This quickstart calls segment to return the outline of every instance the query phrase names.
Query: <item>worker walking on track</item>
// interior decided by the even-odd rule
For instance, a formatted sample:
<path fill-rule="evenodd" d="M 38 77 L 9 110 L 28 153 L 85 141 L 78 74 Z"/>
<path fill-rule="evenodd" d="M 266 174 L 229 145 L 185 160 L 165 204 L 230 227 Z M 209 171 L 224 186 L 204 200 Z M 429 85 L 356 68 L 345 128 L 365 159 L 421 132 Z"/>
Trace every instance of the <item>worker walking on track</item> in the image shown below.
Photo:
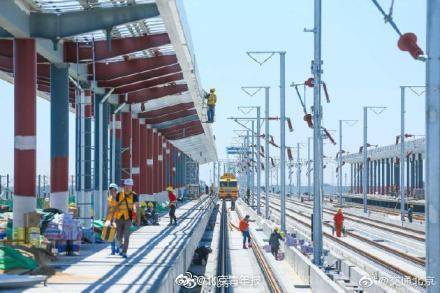
<path fill-rule="evenodd" d="M 239 229 L 242 233 L 243 237 L 243 249 L 248 249 L 246 248 L 251 247 L 250 239 L 249 224 L 249 220 L 250 216 L 248 215 L 247 215 L 240 221 L 239 225 Z M 246 240 L 247 238 L 248 246 L 249 247 L 246 247 Z"/>
<path fill-rule="evenodd" d="M 334 223 L 337 237 L 341 237 L 341 233 L 343 228 L 344 215 L 343 217 L 342 209 L 340 207 L 337 212 L 334 216 Z"/>
<path fill-rule="evenodd" d="M 280 231 L 278 227 L 275 227 L 273 232 L 272 232 L 270 236 L 269 243 L 271 247 L 271 252 L 277 261 L 278 259 L 278 253 L 280 245 L 280 240 L 284 239 L 283 238 Z"/>
<path fill-rule="evenodd" d="M 214 122 L 215 108 L 217 100 L 216 94 L 214 88 L 212 88 L 206 98 L 207 98 L 207 104 L 208 108 L 207 112 L 208 120 L 207 122 L 209 123 L 213 123 Z"/>
<path fill-rule="evenodd" d="M 123 258 L 127 258 L 127 252 L 129 244 L 130 230 L 133 220 L 136 221 L 137 220 L 136 213 L 137 207 L 139 200 L 137 194 L 133 192 L 132 188 L 134 184 L 133 180 L 129 178 L 124 180 L 124 190 L 117 194 L 117 210 L 116 214 L 117 234 L 117 241 L 121 246 L 120 250 L 120 254 Z"/>
<path fill-rule="evenodd" d="M 407 210 L 407 214 L 408 220 L 411 224 L 413 220 L 413 205 L 410 205 L 408 209 Z"/>
<path fill-rule="evenodd" d="M 117 193 L 119 188 L 118 187 L 115 183 L 111 183 L 109 186 L 109 194 L 107 200 L 107 211 L 106 222 L 109 221 L 111 226 L 115 220 L 115 216 L 117 209 Z M 111 255 L 116 255 L 114 254 L 119 253 L 119 245 L 117 245 L 116 240 L 115 238 L 111 243 Z"/>
<path fill-rule="evenodd" d="M 173 223 L 173 219 L 174 220 L 174 224 L 177 225 L 177 219 L 175 214 L 177 205 L 177 198 L 172 187 L 170 186 L 167 188 L 169 200 L 169 213 L 170 221 L 169 225 L 170 227 Z"/>

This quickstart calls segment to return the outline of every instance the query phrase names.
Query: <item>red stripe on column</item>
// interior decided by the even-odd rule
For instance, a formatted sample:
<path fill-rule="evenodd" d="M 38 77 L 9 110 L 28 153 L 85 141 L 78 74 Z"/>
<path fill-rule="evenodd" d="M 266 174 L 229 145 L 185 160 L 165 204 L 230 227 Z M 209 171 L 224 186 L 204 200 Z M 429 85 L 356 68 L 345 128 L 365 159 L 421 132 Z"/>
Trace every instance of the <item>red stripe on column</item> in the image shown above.
<path fill-rule="evenodd" d="M 127 112 L 123 112 L 121 115 L 121 133 L 122 137 L 121 142 L 122 153 L 121 158 L 121 180 L 126 179 L 131 177 L 131 152 L 130 145 L 132 125 L 131 117 L 131 113 Z"/>
<path fill-rule="evenodd" d="M 159 191 L 158 188 L 158 182 L 159 178 L 158 174 L 158 135 L 157 131 L 153 131 L 153 139 L 152 143 L 153 149 L 153 168 L 152 177 L 153 189 L 153 193 L 157 193 Z"/>
<path fill-rule="evenodd" d="M 145 123 L 141 123 L 139 128 L 140 130 L 140 181 L 139 188 L 140 186 L 139 193 L 141 194 L 145 194 L 147 193 L 146 189 L 147 185 L 147 136 L 146 130 L 147 131 Z"/>
<path fill-rule="evenodd" d="M 68 158 L 66 157 L 56 157 L 51 160 L 51 170 L 58 170 L 55 172 L 51 173 L 51 179 L 50 177 L 51 187 L 51 192 L 64 192 L 68 191 Z"/>
<path fill-rule="evenodd" d="M 147 154 L 147 162 L 146 179 L 147 177 L 146 186 L 146 193 L 149 194 L 153 194 L 153 166 L 151 163 L 153 160 L 153 133 L 152 129 L 147 127 L 146 130 L 146 140 L 147 150 L 146 148 Z"/>
<path fill-rule="evenodd" d="M 37 59 L 36 48 L 34 39 L 15 39 L 13 52 L 14 60 L 14 132 L 15 136 L 32 137 L 36 137 L 36 104 L 37 70 Z M 19 149 L 23 147 L 18 145 L 14 148 L 14 194 L 22 196 L 29 196 L 34 197 L 36 192 L 36 152 L 35 148 L 23 149 Z"/>
<path fill-rule="evenodd" d="M 162 151 L 163 160 L 162 163 L 162 191 L 166 190 L 166 154 L 166 147 L 163 147 L 164 143 L 166 145 L 165 141 L 165 137 L 163 135 L 161 140 L 162 144 L 161 143 L 162 149 L 161 147 Z"/>
<path fill-rule="evenodd" d="M 169 142 L 167 140 L 166 145 L 167 143 L 166 151 L 166 155 L 167 161 L 166 161 L 168 166 L 167 175 L 168 180 L 167 185 L 169 186 L 173 185 L 171 183 L 171 172 L 172 168 L 171 166 L 171 162 L 170 153 L 171 155 L 170 146 L 171 146 Z"/>
<path fill-rule="evenodd" d="M 163 185 L 162 181 L 163 173 L 163 155 L 162 140 L 163 136 L 162 135 L 158 135 L 157 145 L 158 149 L 158 158 L 161 157 L 162 159 L 161 161 L 158 159 L 158 192 L 164 191 L 163 190 Z"/>
<path fill-rule="evenodd" d="M 139 172 L 140 162 L 140 128 L 139 119 L 137 118 L 133 118 L 132 121 L 132 177 L 134 181 L 134 185 L 133 189 L 135 192 L 139 192 L 140 184 L 140 176 Z"/>

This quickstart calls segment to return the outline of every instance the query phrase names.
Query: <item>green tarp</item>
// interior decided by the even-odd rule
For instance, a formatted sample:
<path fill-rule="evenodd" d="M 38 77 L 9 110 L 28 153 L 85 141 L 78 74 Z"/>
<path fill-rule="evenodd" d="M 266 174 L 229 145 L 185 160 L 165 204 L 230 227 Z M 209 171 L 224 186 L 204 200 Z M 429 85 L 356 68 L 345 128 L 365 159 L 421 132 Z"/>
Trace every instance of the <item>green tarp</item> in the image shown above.
<path fill-rule="evenodd" d="M 23 268 L 31 270 L 37 268 L 37 262 L 33 259 L 22 254 L 17 250 L 9 246 L 1 245 L 0 248 L 0 270 L 10 270 L 16 268 Z"/>

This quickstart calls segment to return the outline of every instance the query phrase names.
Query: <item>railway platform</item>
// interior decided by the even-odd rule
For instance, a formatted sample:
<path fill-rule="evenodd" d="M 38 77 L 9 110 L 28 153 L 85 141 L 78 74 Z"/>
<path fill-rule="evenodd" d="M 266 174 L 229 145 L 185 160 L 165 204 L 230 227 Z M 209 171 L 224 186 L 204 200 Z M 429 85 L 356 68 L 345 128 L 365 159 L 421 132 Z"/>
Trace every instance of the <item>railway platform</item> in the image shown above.
<path fill-rule="evenodd" d="M 127 260 L 117 256 L 111 256 L 109 244 L 96 244 L 86 245 L 80 256 L 64 257 L 50 264 L 57 271 L 54 275 L 48 278 L 46 286 L 40 286 L 26 290 L 19 290 L 15 292 L 178 292 L 178 286 L 175 281 L 178 275 L 184 272 L 191 262 L 194 250 L 201 239 L 214 204 L 211 198 L 205 196 L 199 200 L 187 202 L 178 207 L 176 214 L 179 221 L 178 225 L 168 226 L 169 220 L 167 216 L 161 218 L 158 226 L 144 226 L 131 234 Z"/>

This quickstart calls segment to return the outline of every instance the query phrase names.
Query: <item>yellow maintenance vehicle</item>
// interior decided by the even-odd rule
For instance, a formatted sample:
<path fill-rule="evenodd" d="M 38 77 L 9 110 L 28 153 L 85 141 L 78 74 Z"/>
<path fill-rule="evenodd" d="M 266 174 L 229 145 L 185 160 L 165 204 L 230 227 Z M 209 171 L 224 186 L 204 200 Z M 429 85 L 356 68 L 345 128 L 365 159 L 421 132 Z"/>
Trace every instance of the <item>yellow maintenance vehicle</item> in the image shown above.
<path fill-rule="evenodd" d="M 219 194 L 219 198 L 222 199 L 229 199 L 234 201 L 237 199 L 238 195 L 238 184 L 237 179 L 235 175 L 231 173 L 225 173 L 220 177 Z"/>

